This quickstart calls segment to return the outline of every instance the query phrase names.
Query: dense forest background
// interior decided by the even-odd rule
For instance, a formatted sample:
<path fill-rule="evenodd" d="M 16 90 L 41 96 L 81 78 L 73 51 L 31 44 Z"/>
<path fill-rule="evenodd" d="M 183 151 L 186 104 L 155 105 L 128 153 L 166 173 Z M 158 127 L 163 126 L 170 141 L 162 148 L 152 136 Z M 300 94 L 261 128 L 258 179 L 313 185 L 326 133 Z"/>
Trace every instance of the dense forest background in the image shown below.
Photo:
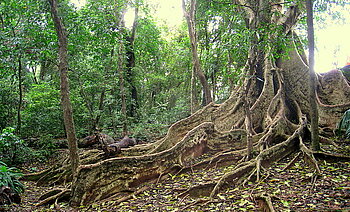
<path fill-rule="evenodd" d="M 121 136 L 124 125 L 128 126 L 128 131 L 134 136 L 148 140 L 152 134 L 164 133 L 168 125 L 191 114 L 191 93 L 192 95 L 192 112 L 203 106 L 203 96 L 200 83 L 192 73 L 191 48 L 185 20 L 179 28 L 170 28 L 165 25 L 157 24 L 151 14 L 152 7 L 143 1 L 101 1 L 88 1 L 86 5 L 79 9 L 68 1 L 61 1 L 60 6 L 69 37 L 69 74 L 74 117 L 77 134 L 79 138 L 90 135 L 96 127 L 114 136 Z M 15 1 L 7 0 L 1 2 L 1 56 L 1 87 L 0 128 L 13 127 L 19 136 L 26 138 L 37 138 L 44 137 L 61 138 L 65 137 L 64 127 L 59 97 L 59 75 L 57 64 L 57 38 L 50 15 L 48 1 Z M 246 60 L 249 42 L 253 35 L 246 27 L 240 14 L 232 15 L 230 11 L 235 6 L 226 2 L 219 3 L 212 1 L 199 1 L 196 16 L 196 25 L 198 41 L 198 51 L 200 62 L 213 94 L 213 99 L 217 104 L 227 99 L 236 84 L 240 82 L 245 74 L 242 70 Z M 124 13 L 136 10 L 138 11 L 132 27 L 125 27 Z M 323 4 L 316 9 L 324 11 L 331 8 L 332 4 Z M 268 43 L 261 43 L 266 47 L 285 41 L 277 39 Z M 122 112 L 122 95 L 125 95 L 126 113 Z M 258 29 L 263 31 L 268 29 Z"/>
<path fill-rule="evenodd" d="M 150 9 L 146 3 L 125 1 L 91 1 L 78 11 L 70 2 L 62 1 L 60 6 L 69 35 L 69 74 L 74 117 L 77 134 L 80 138 L 90 134 L 96 127 L 115 136 L 121 136 L 123 123 L 127 125 L 131 135 L 148 140 L 153 133 L 164 132 L 169 124 L 189 115 L 191 110 L 190 90 L 194 91 L 196 102 L 195 108 L 199 109 L 202 99 L 200 85 L 196 80 L 191 85 L 191 53 L 186 22 L 178 29 L 171 29 L 157 25 L 152 17 L 147 14 Z M 4 41 L 1 46 L 1 115 L 0 128 L 14 127 L 18 135 L 24 138 L 36 138 L 43 137 L 64 138 L 65 134 L 59 96 L 59 75 L 57 64 L 57 38 L 46 1 L 2 1 L 1 6 L 1 39 Z M 242 27 L 241 31 L 234 33 L 227 31 L 228 25 L 241 25 L 239 18 L 228 15 L 229 7 L 220 4 L 204 3 L 199 7 L 198 38 L 200 59 L 211 88 L 215 102 L 221 102 L 228 97 L 233 86 L 238 82 L 247 51 L 244 40 L 249 39 L 249 32 Z M 133 29 L 127 28 L 122 24 L 124 11 L 139 8 L 139 13 Z M 125 95 L 127 110 L 126 117 L 123 118 L 121 96 Z M 125 85 L 124 94 L 120 93 L 121 79 Z M 132 30 L 136 33 L 134 42 L 130 42 Z M 134 64 L 129 64 L 131 52 L 134 56 Z M 205 9 L 210 6 L 210 10 Z"/>
<path fill-rule="evenodd" d="M 149 136 L 149 131 L 162 129 L 168 124 L 189 114 L 189 101 L 188 96 L 191 74 L 190 70 L 191 60 L 189 47 L 185 29 L 175 32 L 168 42 L 162 35 L 162 31 L 147 14 L 147 6 L 140 3 L 123 2 L 93 1 L 78 11 L 70 2 L 62 2 L 61 5 L 66 26 L 69 33 L 69 74 L 71 85 L 71 97 L 74 110 L 74 116 L 78 137 L 82 137 L 91 133 L 94 128 L 98 127 L 109 133 L 120 135 L 122 123 L 126 122 L 133 134 L 140 136 Z M 65 136 L 59 98 L 59 73 L 57 69 L 57 38 L 46 1 L 3 1 L 1 7 L 1 35 L 3 42 L 1 48 L 1 129 L 13 126 L 21 137 L 33 137 L 50 136 L 56 138 Z M 136 27 L 137 35 L 132 44 L 127 40 L 131 33 L 130 29 L 120 26 L 115 13 L 123 13 L 127 9 L 132 9 L 136 6 L 140 7 L 143 15 L 138 18 Z M 122 117 L 121 109 L 120 74 L 125 78 L 125 93 L 127 108 L 127 117 Z M 135 56 L 135 64 L 128 68 L 127 53 L 132 52 Z"/>

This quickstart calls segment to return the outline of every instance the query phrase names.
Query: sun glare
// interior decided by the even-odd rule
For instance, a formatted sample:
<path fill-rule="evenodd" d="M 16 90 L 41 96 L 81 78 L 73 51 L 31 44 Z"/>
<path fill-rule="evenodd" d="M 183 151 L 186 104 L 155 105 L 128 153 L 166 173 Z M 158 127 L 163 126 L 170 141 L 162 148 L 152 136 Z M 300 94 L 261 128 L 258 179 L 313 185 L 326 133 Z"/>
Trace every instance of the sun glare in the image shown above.
<path fill-rule="evenodd" d="M 349 36 L 350 32 L 349 23 L 342 25 L 329 25 L 324 29 L 318 30 L 317 35 L 316 47 L 317 49 L 315 57 L 315 70 L 318 72 L 326 72 L 334 69 L 343 67 L 348 61 L 350 54 L 349 50 L 350 48 L 350 41 Z"/>
<path fill-rule="evenodd" d="M 156 18 L 162 21 L 166 21 L 164 22 L 171 27 L 175 27 L 180 25 L 182 22 L 183 18 L 182 5 L 181 0 L 148 0 L 149 3 L 154 6 L 155 12 L 155 14 L 154 12 Z"/>
<path fill-rule="evenodd" d="M 86 4 L 86 0 L 70 0 L 70 2 L 74 4 L 78 9 L 82 7 Z"/>

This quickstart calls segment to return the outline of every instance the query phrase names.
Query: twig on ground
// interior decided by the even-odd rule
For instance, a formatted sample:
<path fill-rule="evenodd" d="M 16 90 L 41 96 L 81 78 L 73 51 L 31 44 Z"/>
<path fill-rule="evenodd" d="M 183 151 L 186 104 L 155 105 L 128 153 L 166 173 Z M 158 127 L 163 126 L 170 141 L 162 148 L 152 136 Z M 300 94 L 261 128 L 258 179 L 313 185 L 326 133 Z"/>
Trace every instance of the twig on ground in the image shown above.
<path fill-rule="evenodd" d="M 287 164 L 288 165 L 284 167 L 282 171 L 284 171 L 288 169 L 294 165 L 295 163 L 299 158 L 301 154 L 301 152 L 300 152 Z"/>

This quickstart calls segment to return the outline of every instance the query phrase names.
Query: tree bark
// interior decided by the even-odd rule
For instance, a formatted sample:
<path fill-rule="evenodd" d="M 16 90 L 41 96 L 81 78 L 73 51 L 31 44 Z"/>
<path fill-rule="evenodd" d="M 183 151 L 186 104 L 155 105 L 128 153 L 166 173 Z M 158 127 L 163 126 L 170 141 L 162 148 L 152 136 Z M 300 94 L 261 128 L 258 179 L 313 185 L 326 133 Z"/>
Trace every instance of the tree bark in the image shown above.
<path fill-rule="evenodd" d="M 135 63 L 134 42 L 136 37 L 136 33 L 138 22 L 138 17 L 139 9 L 137 4 L 135 7 L 135 16 L 130 35 L 126 28 L 124 18 L 126 11 L 126 7 L 119 13 L 115 13 L 116 21 L 116 25 L 121 31 L 125 40 L 125 43 L 121 42 L 119 43 L 118 52 L 118 66 L 119 80 L 120 96 L 122 101 L 121 105 L 122 123 L 122 133 L 125 137 L 128 133 L 128 121 L 129 117 L 137 117 L 138 99 L 138 95 L 137 88 L 135 84 L 135 74 L 133 69 L 135 68 Z M 127 97 L 130 94 L 130 103 L 127 102 Z M 123 54 L 127 55 L 126 56 L 126 60 L 125 62 Z M 127 92 L 128 87 L 131 93 Z"/>
<path fill-rule="evenodd" d="M 130 35 L 126 36 L 126 54 L 127 58 L 126 71 L 126 80 L 131 90 L 131 103 L 129 104 L 128 115 L 128 116 L 132 117 L 136 117 L 137 110 L 138 106 L 138 94 L 137 89 L 135 83 L 135 74 L 133 69 L 135 68 L 135 60 L 134 43 L 136 35 L 136 31 L 138 22 L 138 14 L 139 10 L 137 6 L 135 9 L 135 17 Z"/>
<path fill-rule="evenodd" d="M 123 52 L 122 48 L 123 46 L 121 43 L 119 48 L 118 55 L 118 66 L 119 80 L 119 84 L 121 101 L 121 105 L 122 123 L 122 133 L 123 137 L 127 135 L 128 133 L 128 118 L 126 101 L 125 86 L 123 69 L 124 65 L 122 57 Z"/>
<path fill-rule="evenodd" d="M 58 39 L 59 46 L 58 51 L 59 65 L 60 79 L 61 99 L 61 103 L 63 111 L 63 116 L 65 128 L 67 136 L 71 166 L 73 178 L 77 175 L 77 168 L 79 164 L 79 159 L 77 142 L 73 118 L 73 114 L 72 107 L 70 99 L 69 91 L 68 72 L 68 39 L 67 35 L 66 30 L 63 24 L 62 19 L 59 15 L 58 12 L 57 0 L 49 0 L 51 7 L 51 13 Z"/>
<path fill-rule="evenodd" d="M 23 82 L 22 75 L 22 71 L 23 67 L 22 64 L 22 60 L 20 56 L 19 55 L 18 62 L 18 83 L 19 95 L 19 99 L 17 113 L 17 126 L 16 130 L 19 135 L 21 132 L 21 121 L 22 123 L 21 117 L 21 113 L 23 101 L 23 89 L 22 80 Z"/>
<path fill-rule="evenodd" d="M 254 133 L 253 134 L 253 129 L 251 113 L 250 108 L 251 107 L 248 98 L 248 90 L 250 86 L 250 79 L 248 79 L 247 85 L 244 93 L 242 98 L 244 110 L 245 118 L 245 127 L 247 134 L 247 156 L 246 160 L 248 161 L 252 158 L 253 144 L 252 138 Z"/>
<path fill-rule="evenodd" d="M 315 46 L 314 37 L 313 14 L 313 0 L 307 0 L 306 2 L 307 16 L 307 25 L 308 37 L 309 59 L 309 72 L 310 76 L 309 91 L 310 111 L 311 129 L 311 146 L 314 151 L 316 151 L 320 150 L 319 137 L 319 120 L 318 122 L 319 117 L 317 105 L 316 94 L 316 76 L 314 68 L 314 50 Z"/>
<path fill-rule="evenodd" d="M 188 30 L 191 44 L 191 48 L 192 56 L 193 67 L 198 76 L 199 79 L 202 86 L 203 91 L 204 101 L 203 101 L 205 105 L 209 104 L 212 100 L 211 92 L 207 79 L 205 75 L 201 69 L 200 61 L 198 56 L 197 45 L 197 41 L 195 27 L 195 22 L 196 0 L 191 0 L 190 3 L 190 8 L 188 12 L 186 8 L 186 4 L 185 0 L 182 1 L 184 15 L 187 21 L 188 26 Z"/>
<path fill-rule="evenodd" d="M 198 107 L 197 95 L 196 82 L 196 75 L 195 70 L 193 67 L 191 74 L 191 85 L 190 90 L 191 88 L 191 114 L 195 113 L 197 111 Z"/>
<path fill-rule="evenodd" d="M 22 122 L 21 117 L 21 113 L 23 102 L 23 87 L 22 83 L 23 79 L 22 74 L 23 70 L 22 59 L 21 55 L 18 55 L 17 61 L 18 63 L 17 71 L 18 75 L 18 88 L 19 98 L 17 110 L 17 124 L 16 131 L 19 135 L 21 132 L 21 126 Z M 11 28 L 13 37 L 16 37 L 16 31 L 14 27 Z M 17 43 L 14 47 L 19 48 Z"/>
<path fill-rule="evenodd" d="M 93 129 L 99 129 L 99 124 L 101 116 L 102 111 L 103 113 L 104 105 L 105 93 L 106 91 L 104 87 L 103 90 L 101 92 L 99 100 L 98 111 L 93 122 Z"/>

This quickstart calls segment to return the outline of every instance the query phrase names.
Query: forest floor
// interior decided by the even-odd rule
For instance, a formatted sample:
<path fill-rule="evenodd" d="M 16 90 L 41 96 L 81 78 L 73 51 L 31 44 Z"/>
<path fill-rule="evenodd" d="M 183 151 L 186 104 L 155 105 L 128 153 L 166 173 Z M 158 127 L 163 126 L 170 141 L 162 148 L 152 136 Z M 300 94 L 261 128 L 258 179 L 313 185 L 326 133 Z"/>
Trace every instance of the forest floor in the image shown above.
<path fill-rule="evenodd" d="M 129 199 L 117 204 L 118 199 L 111 198 L 107 201 L 94 203 L 90 205 L 74 209 L 70 207 L 67 202 L 37 207 L 38 199 L 41 195 L 52 188 L 46 187 L 37 187 L 34 182 L 23 182 L 27 188 L 22 196 L 22 203 L 19 205 L 14 205 L 4 208 L 5 211 L 113 211 L 259 211 L 259 202 L 255 196 L 263 194 L 270 196 L 273 206 L 276 211 L 350 211 L 350 161 L 341 161 L 327 162 L 323 160 L 318 160 L 321 170 L 321 174 L 317 176 L 314 182 L 315 176 L 313 171 L 304 161 L 302 156 L 291 168 L 283 170 L 294 157 L 294 154 L 290 156 L 280 161 L 264 171 L 259 182 L 248 182 L 244 185 L 235 188 L 233 187 L 218 195 L 215 199 L 202 203 L 198 199 L 180 195 L 182 192 L 195 185 L 202 184 L 213 179 L 219 179 L 225 173 L 233 169 L 235 166 L 197 170 L 188 173 L 177 175 L 169 175 L 163 180 L 142 185 L 139 189 L 143 191 Z M 340 143 L 340 148 L 343 154 L 350 155 L 350 143 L 348 139 L 347 142 Z M 332 151 L 332 147 L 323 145 L 322 148 L 327 151 Z"/>

